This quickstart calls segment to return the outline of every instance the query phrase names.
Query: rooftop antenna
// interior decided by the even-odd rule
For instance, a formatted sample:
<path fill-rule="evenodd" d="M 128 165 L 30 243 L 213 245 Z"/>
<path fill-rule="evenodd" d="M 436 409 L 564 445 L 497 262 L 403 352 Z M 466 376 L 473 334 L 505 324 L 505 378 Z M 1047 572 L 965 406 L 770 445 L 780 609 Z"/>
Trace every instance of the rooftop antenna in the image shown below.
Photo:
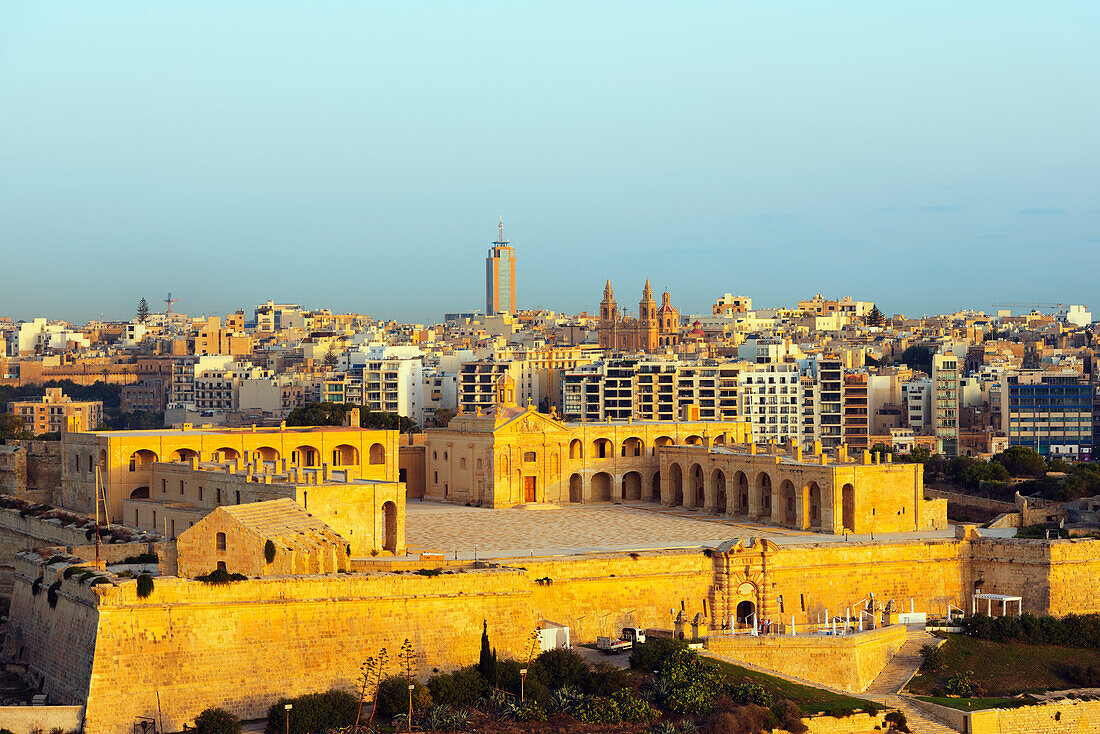
<path fill-rule="evenodd" d="M 176 302 L 180 299 L 173 299 L 170 291 L 164 301 L 167 305 L 167 310 L 166 312 L 169 316 L 172 312 L 172 303 Z"/>
<path fill-rule="evenodd" d="M 496 245 L 501 246 L 509 244 L 508 240 L 503 237 L 503 232 L 502 215 L 498 222 L 498 240 L 499 241 L 492 243 Z"/>

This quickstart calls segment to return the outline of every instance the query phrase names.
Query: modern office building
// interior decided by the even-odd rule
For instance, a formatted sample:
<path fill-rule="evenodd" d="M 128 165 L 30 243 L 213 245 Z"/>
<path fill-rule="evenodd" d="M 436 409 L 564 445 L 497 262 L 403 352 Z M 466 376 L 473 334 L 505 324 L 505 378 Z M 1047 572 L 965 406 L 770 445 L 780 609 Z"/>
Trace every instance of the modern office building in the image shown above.
<path fill-rule="evenodd" d="M 1053 455 L 1076 459 L 1087 460 L 1091 457 L 1093 448 L 1093 388 L 1080 374 L 1068 372 L 1029 371 L 1007 372 L 1002 381 L 1002 429 L 1008 437 L 1011 446 L 1029 446 L 1042 455 Z"/>
<path fill-rule="evenodd" d="M 486 316 L 492 316 L 503 313 L 514 314 L 516 310 L 515 299 L 515 250 L 503 236 L 502 218 L 498 225 L 498 240 L 493 242 L 486 259 Z"/>

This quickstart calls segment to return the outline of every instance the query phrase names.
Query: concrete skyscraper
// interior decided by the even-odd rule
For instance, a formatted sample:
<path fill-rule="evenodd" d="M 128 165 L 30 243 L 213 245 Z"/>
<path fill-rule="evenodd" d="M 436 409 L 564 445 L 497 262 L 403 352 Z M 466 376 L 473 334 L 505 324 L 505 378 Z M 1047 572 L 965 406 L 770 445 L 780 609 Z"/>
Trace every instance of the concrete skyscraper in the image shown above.
<path fill-rule="evenodd" d="M 494 315 L 502 313 L 514 314 L 516 309 L 515 304 L 515 250 L 503 236 L 502 217 L 498 225 L 498 240 L 493 242 L 486 259 L 486 315 Z"/>

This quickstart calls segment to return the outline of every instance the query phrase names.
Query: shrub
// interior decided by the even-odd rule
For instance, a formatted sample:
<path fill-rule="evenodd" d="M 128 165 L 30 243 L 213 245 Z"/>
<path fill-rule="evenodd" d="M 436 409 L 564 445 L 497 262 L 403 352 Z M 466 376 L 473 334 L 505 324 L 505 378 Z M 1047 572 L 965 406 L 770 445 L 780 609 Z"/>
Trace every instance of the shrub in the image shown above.
<path fill-rule="evenodd" d="M 272 540 L 268 539 L 265 544 L 264 551 L 265 562 L 270 565 L 275 560 L 276 550 L 275 546 Z"/>
<path fill-rule="evenodd" d="M 32 596 L 37 596 L 41 591 L 43 583 L 43 578 L 40 577 L 32 583 L 31 588 Z"/>
<path fill-rule="evenodd" d="M 729 711 L 723 711 L 714 713 L 705 720 L 700 730 L 704 734 L 759 734 L 769 728 L 773 718 L 770 711 L 765 708 L 753 705 L 745 705 Z"/>
<path fill-rule="evenodd" d="M 483 698 L 487 690 L 487 685 L 475 667 L 467 667 L 451 673 L 432 676 L 427 683 L 428 690 L 434 703 L 459 709 L 473 707 Z"/>
<path fill-rule="evenodd" d="M 584 690 L 588 687 L 589 677 L 589 671 L 587 663 L 577 652 L 563 648 L 557 648 L 542 652 L 531 664 L 527 680 L 535 680 L 550 690 L 556 689 L 567 686 Z"/>
<path fill-rule="evenodd" d="M 653 722 L 658 718 L 659 714 L 655 708 L 632 688 L 622 688 L 611 695 L 610 700 L 614 703 L 623 722 L 646 724 Z"/>
<path fill-rule="evenodd" d="M 379 689 L 377 699 L 378 714 L 384 717 L 392 717 L 403 713 L 407 714 L 409 697 L 407 677 L 401 676 L 391 676 L 382 680 Z M 413 681 L 414 689 L 412 697 L 414 712 L 422 712 L 431 707 L 433 702 L 429 689 L 418 682 Z"/>
<path fill-rule="evenodd" d="M 829 716 L 837 719 L 850 717 L 855 714 L 855 710 L 850 707 L 838 705 L 828 709 L 823 713 Z"/>
<path fill-rule="evenodd" d="M 442 574 L 442 570 L 438 568 L 432 569 L 418 569 L 414 571 L 415 574 L 428 577 L 434 577 L 438 576 Z"/>
<path fill-rule="evenodd" d="M 711 661 L 700 658 L 694 651 L 683 649 L 674 653 L 659 670 L 659 675 L 669 681 L 670 689 L 665 698 L 665 704 L 670 711 L 680 716 L 695 716 L 707 714 L 713 709 L 714 701 L 723 688 L 723 678 L 720 668 Z"/>
<path fill-rule="evenodd" d="M 137 596 L 140 598 L 146 598 L 153 592 L 154 586 L 153 576 L 147 574 L 142 574 L 137 577 Z"/>
<path fill-rule="evenodd" d="M 609 696 L 622 689 L 631 686 L 631 676 L 628 672 L 604 660 L 596 664 L 594 669 L 589 675 L 587 692 L 594 695 Z"/>
<path fill-rule="evenodd" d="M 248 580 L 245 575 L 237 573 L 230 573 L 220 567 L 203 576 L 197 576 L 195 580 L 205 583 L 216 585 L 225 585 L 235 581 L 239 581 Z"/>
<path fill-rule="evenodd" d="M 522 664 L 514 660 L 499 661 L 497 668 L 497 687 L 518 698 L 521 690 L 520 679 L 520 671 Z M 524 683 L 523 688 L 525 700 L 536 700 L 543 710 L 548 707 L 550 700 L 550 689 L 537 678 L 531 675 L 534 671 L 533 666 Z"/>
<path fill-rule="evenodd" d="M 940 645 L 926 644 L 921 647 L 920 652 L 923 658 L 922 668 L 931 671 L 936 671 L 942 669 L 945 665 L 943 652 Z"/>
<path fill-rule="evenodd" d="M 562 687 L 551 692 L 548 708 L 554 713 L 570 713 L 574 706 L 585 696 L 579 690 L 568 687 Z"/>
<path fill-rule="evenodd" d="M 47 566 L 67 560 L 67 557 L 62 555 L 53 555 L 47 560 L 45 564 Z"/>
<path fill-rule="evenodd" d="M 905 714 L 900 711 L 890 711 L 884 718 L 885 722 L 890 725 L 891 729 L 895 731 L 907 734 L 910 731 L 907 725 Z"/>
<path fill-rule="evenodd" d="M 589 724 L 617 724 L 621 722 L 620 712 L 614 702 L 607 698 L 599 696 L 585 696 L 574 704 L 571 713 L 579 722 Z"/>
<path fill-rule="evenodd" d="M 634 646 L 630 659 L 630 667 L 648 672 L 658 670 L 675 652 L 688 649 L 686 641 L 668 638 L 650 638 L 644 643 Z"/>
<path fill-rule="evenodd" d="M 945 684 L 945 688 L 950 695 L 966 698 L 973 697 L 979 693 L 979 688 L 971 677 L 973 673 L 969 671 L 965 672 L 957 672 L 948 679 Z"/>
<path fill-rule="evenodd" d="M 159 563 L 159 555 L 155 553 L 147 553 L 149 552 L 125 557 L 121 563 L 124 564 L 150 564 Z M 221 709 L 209 709 L 208 710 L 218 711 Z"/>
<path fill-rule="evenodd" d="M 456 710 L 445 704 L 431 707 L 425 711 L 420 718 L 420 722 L 423 728 L 429 731 L 448 731 L 465 730 L 469 725 L 469 714 L 464 708 Z M 407 716 L 398 718 L 407 718 Z"/>
<path fill-rule="evenodd" d="M 798 706 L 792 701 L 787 699 L 781 699 L 774 704 L 770 709 L 779 728 L 783 729 L 791 734 L 803 734 L 808 730 L 808 726 L 802 721 L 802 713 Z"/>
<path fill-rule="evenodd" d="M 1091 688 L 1095 688 L 1100 687 L 1100 668 L 1093 666 L 1081 666 L 1070 666 L 1065 670 L 1064 677 L 1082 687 Z"/>
<path fill-rule="evenodd" d="M 354 724 L 359 706 L 359 701 L 357 697 L 343 691 L 331 690 L 326 692 L 308 694 L 291 699 L 280 699 L 268 709 L 266 734 L 308 734 L 338 727 L 343 727 Z M 288 703 L 292 705 L 290 717 L 290 733 L 286 732 L 287 713 L 284 707 Z"/>
<path fill-rule="evenodd" d="M 48 587 L 47 598 L 50 607 L 55 608 L 57 604 L 59 596 L 58 593 L 62 583 L 61 581 L 56 581 Z"/>
<path fill-rule="evenodd" d="M 80 566 L 70 566 L 65 568 L 62 574 L 62 578 L 66 580 L 70 579 L 75 573 L 82 572 L 86 569 Z"/>
<path fill-rule="evenodd" d="M 765 708 L 770 708 L 774 702 L 774 696 L 759 684 L 747 678 L 741 682 L 730 686 L 729 693 L 732 700 L 741 705 L 753 704 Z"/>
<path fill-rule="evenodd" d="M 85 570 L 80 573 L 78 577 L 78 583 L 82 585 L 90 578 L 97 575 L 94 570 Z"/>
<path fill-rule="evenodd" d="M 241 723 L 239 718 L 226 710 L 214 707 L 205 709 L 195 718 L 195 729 L 200 734 L 241 734 Z"/>

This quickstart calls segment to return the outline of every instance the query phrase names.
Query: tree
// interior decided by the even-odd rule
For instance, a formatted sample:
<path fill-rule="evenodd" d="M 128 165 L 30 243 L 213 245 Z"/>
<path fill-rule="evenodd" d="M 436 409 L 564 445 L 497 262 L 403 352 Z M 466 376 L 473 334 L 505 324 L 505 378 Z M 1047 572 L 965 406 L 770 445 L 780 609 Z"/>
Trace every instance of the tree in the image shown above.
<path fill-rule="evenodd" d="M 34 437 L 26 427 L 25 423 L 18 416 L 8 413 L 4 413 L 0 415 L 0 441 L 5 441 L 9 439 L 28 439 Z"/>
<path fill-rule="evenodd" d="M 927 347 L 921 346 L 913 346 L 906 349 L 901 355 L 900 362 L 911 367 L 920 369 L 931 376 L 932 369 L 932 353 Z"/>
<path fill-rule="evenodd" d="M 873 326 L 875 327 L 882 326 L 885 321 L 885 318 L 881 311 L 878 309 L 877 305 L 873 305 L 871 310 L 867 314 L 865 318 L 865 323 L 869 326 Z"/>
<path fill-rule="evenodd" d="M 240 720 L 237 716 L 221 708 L 208 708 L 201 712 L 195 719 L 195 729 L 201 734 L 239 734 L 242 728 Z"/>
<path fill-rule="evenodd" d="M 487 631 L 487 621 L 483 620 L 483 632 L 481 640 L 481 647 L 478 667 L 478 671 L 483 679 L 491 686 L 495 686 L 497 681 L 496 663 L 495 654 L 491 651 L 489 639 Z"/>
<path fill-rule="evenodd" d="M 142 297 L 137 308 L 136 315 L 139 322 L 144 324 L 149 316 L 150 310 L 146 298 Z"/>
<path fill-rule="evenodd" d="M 1047 468 L 1046 462 L 1042 456 L 1032 448 L 1024 446 L 1014 446 L 992 458 L 1005 467 L 1012 476 L 1026 476 L 1039 477 L 1045 475 Z"/>
<path fill-rule="evenodd" d="M 326 371 L 331 371 L 335 369 L 338 363 L 338 356 L 335 350 L 334 344 L 330 342 L 328 349 L 325 355 L 324 354 L 322 365 Z"/>

